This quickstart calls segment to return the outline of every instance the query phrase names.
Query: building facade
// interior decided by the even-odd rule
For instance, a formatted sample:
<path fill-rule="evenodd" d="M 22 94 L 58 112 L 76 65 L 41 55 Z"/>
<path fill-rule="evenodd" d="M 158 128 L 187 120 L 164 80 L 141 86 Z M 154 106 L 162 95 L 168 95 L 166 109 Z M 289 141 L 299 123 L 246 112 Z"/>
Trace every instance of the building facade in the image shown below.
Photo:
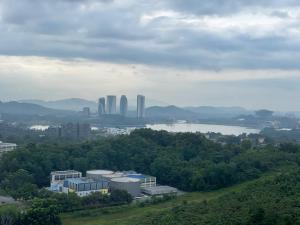
<path fill-rule="evenodd" d="M 116 96 L 110 95 L 108 96 L 107 97 L 106 112 L 107 114 L 111 115 L 116 114 Z"/>
<path fill-rule="evenodd" d="M 125 117 L 127 116 L 128 108 L 128 101 L 126 96 L 124 95 L 122 95 L 120 99 L 120 114 Z"/>
<path fill-rule="evenodd" d="M 126 174 L 126 177 L 138 179 L 140 180 L 140 184 L 141 188 L 154 187 L 156 187 L 157 183 L 156 182 L 156 177 L 140 174 L 135 173 L 135 174 L 133 173 L 131 174 Z"/>
<path fill-rule="evenodd" d="M 111 190 L 122 190 L 126 191 L 131 195 L 134 197 L 139 197 L 141 194 L 140 180 L 138 179 L 126 177 L 120 177 L 116 178 L 112 178 L 109 182 L 109 186 Z"/>
<path fill-rule="evenodd" d="M 76 178 L 66 179 L 64 182 L 63 187 L 64 193 L 68 193 L 72 192 L 77 194 L 80 197 L 87 196 L 91 194 L 96 192 L 100 192 L 103 194 L 108 194 L 109 189 L 108 182 L 105 180 L 101 180 L 97 181 L 87 178 L 84 177 L 80 178 Z"/>
<path fill-rule="evenodd" d="M 101 97 L 103 98 L 99 98 L 98 105 L 98 115 L 99 117 L 105 114 L 106 112 L 106 108 L 105 110 L 106 106 L 106 102 L 105 98 Z"/>
<path fill-rule="evenodd" d="M 78 171 L 72 170 L 68 170 L 64 171 L 55 171 L 51 172 L 50 177 L 50 186 L 49 190 L 55 192 L 63 192 L 63 184 L 66 179 L 76 178 L 80 178 L 82 177 L 82 173 Z"/>
<path fill-rule="evenodd" d="M 90 108 L 88 107 L 84 107 L 82 111 L 83 116 L 88 117 L 90 117 Z"/>
<path fill-rule="evenodd" d="M 48 135 L 58 135 L 59 138 L 62 138 L 70 140 L 86 139 L 90 137 L 91 133 L 91 128 L 90 124 L 86 123 L 65 123 L 67 124 L 62 124 L 61 126 L 57 128 L 52 128 L 47 130 L 46 133 Z M 57 129 L 57 132 L 53 132 L 56 130 L 54 129 Z"/>
<path fill-rule="evenodd" d="M 164 195 L 177 195 L 178 191 L 179 190 L 173 187 L 167 186 L 156 186 L 154 187 L 147 187 L 142 189 L 142 192 L 147 195 L 153 196 Z"/>
<path fill-rule="evenodd" d="M 145 96 L 141 95 L 138 95 L 137 98 L 137 118 L 140 119 L 144 118 L 145 116 Z"/>
<path fill-rule="evenodd" d="M 11 151 L 15 150 L 17 147 L 17 145 L 13 143 L 4 143 L 0 141 L 0 154 Z"/>

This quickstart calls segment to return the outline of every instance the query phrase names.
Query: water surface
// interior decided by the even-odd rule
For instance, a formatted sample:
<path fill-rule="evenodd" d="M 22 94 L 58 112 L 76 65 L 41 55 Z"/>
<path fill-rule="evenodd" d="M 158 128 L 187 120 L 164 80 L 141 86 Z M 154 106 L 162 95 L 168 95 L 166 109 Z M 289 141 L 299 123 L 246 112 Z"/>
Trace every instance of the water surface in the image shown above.
<path fill-rule="evenodd" d="M 224 135 L 239 135 L 244 133 L 248 134 L 253 133 L 259 133 L 260 131 L 261 130 L 251 128 L 236 126 L 222 125 L 206 124 L 186 123 L 174 123 L 172 124 L 149 124 L 145 127 L 150 128 L 154 130 L 165 130 L 171 132 L 190 132 L 194 133 L 197 132 L 206 133 L 211 132 L 220 133 Z"/>

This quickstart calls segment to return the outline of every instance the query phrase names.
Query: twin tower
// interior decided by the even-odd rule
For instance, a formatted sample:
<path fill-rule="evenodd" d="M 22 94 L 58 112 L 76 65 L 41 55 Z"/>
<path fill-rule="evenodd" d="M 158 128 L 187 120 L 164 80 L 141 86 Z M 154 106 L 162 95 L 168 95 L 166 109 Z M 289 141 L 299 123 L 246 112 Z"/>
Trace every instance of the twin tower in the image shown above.
<path fill-rule="evenodd" d="M 99 99 L 98 108 L 98 112 L 99 116 L 106 115 L 113 115 L 117 114 L 117 97 L 113 95 L 108 95 L 106 99 L 103 97 Z M 145 117 L 145 96 L 141 95 L 137 95 L 137 118 L 140 119 Z M 128 112 L 128 101 L 126 96 L 122 95 L 120 99 L 120 103 L 119 112 L 122 116 L 126 117 Z"/>

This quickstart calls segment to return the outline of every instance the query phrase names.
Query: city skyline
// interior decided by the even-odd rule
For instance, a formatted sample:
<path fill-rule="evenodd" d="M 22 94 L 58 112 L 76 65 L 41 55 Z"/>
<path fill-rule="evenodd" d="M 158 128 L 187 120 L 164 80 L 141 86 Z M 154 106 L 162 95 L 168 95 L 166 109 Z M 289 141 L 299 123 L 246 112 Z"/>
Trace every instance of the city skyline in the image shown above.
<path fill-rule="evenodd" d="M 105 100 L 105 97 L 100 97 L 98 101 L 98 107 L 97 112 L 99 117 L 103 116 L 104 115 L 116 115 L 116 114 L 120 115 L 126 118 L 129 110 L 129 102 L 126 95 L 122 95 L 119 99 L 119 104 L 117 107 L 118 96 L 114 95 L 107 95 Z M 145 96 L 139 94 L 138 96 L 137 94 L 136 109 L 136 116 L 139 120 L 140 119 L 145 117 L 146 104 L 145 103 Z M 91 109 L 89 107 L 85 107 L 84 106 L 83 111 L 88 111 Z"/>

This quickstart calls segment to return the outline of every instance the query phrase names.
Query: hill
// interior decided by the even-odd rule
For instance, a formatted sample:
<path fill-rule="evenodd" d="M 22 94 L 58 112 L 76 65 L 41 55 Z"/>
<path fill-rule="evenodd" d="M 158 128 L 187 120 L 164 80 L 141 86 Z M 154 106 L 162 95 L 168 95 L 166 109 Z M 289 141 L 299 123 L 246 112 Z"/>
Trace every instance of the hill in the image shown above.
<path fill-rule="evenodd" d="M 78 98 L 72 98 L 68 99 L 65 99 L 53 101 L 33 100 L 21 100 L 18 102 L 27 103 L 28 103 L 40 105 L 48 108 L 64 110 L 80 111 L 84 108 L 82 107 L 91 107 L 89 108 L 93 111 L 96 111 L 97 109 L 97 104 L 96 102 Z"/>
<path fill-rule="evenodd" d="M 159 106 L 156 106 L 150 107 L 146 109 L 146 113 L 147 117 L 151 118 L 162 119 L 183 120 L 196 119 L 199 117 L 198 114 L 172 105 L 170 106 L 163 107 Z"/>
<path fill-rule="evenodd" d="M 13 101 L 14 102 L 0 102 L 0 113 L 6 114 L 23 115 L 63 115 L 72 114 L 75 112 L 61 110 L 57 110 L 44 107 L 36 104 L 26 103 L 21 103 Z"/>
<path fill-rule="evenodd" d="M 254 113 L 241 107 L 221 107 L 203 106 L 199 106 L 197 107 L 185 107 L 184 109 L 198 114 L 201 119 L 223 118 L 233 118 L 242 115 L 250 115 Z"/>
<path fill-rule="evenodd" d="M 300 189 L 300 181 L 299 168 L 293 171 L 288 169 L 284 169 L 270 174 L 266 174 L 261 178 L 241 184 L 211 192 L 199 192 L 189 193 L 167 202 L 159 203 L 150 205 L 144 204 L 139 204 L 128 206 L 97 209 L 71 213 L 62 215 L 63 225 L 77 225 L 81 224 L 90 225 L 169 225 L 208 225 L 213 224 L 220 225 L 239 224 L 243 225 L 262 224 L 268 225 L 291 224 L 299 224 L 300 214 L 300 210 L 295 202 L 299 202 L 300 198 L 298 194 Z"/>

